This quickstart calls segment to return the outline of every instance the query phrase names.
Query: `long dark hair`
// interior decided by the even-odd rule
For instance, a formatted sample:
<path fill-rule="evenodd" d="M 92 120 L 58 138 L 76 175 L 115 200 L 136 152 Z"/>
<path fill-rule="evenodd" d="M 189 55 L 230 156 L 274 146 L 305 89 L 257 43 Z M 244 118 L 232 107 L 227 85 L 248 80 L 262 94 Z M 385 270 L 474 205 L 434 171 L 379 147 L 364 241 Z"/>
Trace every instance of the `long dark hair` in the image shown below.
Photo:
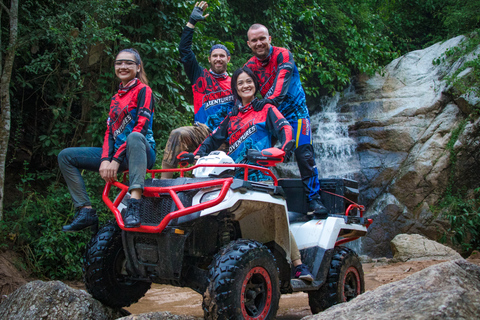
<path fill-rule="evenodd" d="M 243 67 L 238 69 L 233 73 L 231 80 L 231 86 L 232 92 L 236 101 L 238 101 L 242 102 L 242 99 L 239 97 L 237 89 L 237 80 L 240 74 L 244 73 L 245 72 L 253 80 L 255 87 L 255 95 L 258 93 L 259 89 L 259 85 L 258 80 L 256 76 L 253 72 L 252 70 L 247 67 Z"/>
<path fill-rule="evenodd" d="M 135 62 L 140 66 L 140 70 L 136 73 L 136 78 L 137 78 L 143 83 L 147 85 L 148 85 L 148 81 L 146 73 L 144 69 L 143 63 L 140 56 L 139 52 L 135 49 L 131 48 L 127 48 L 129 49 L 124 49 L 120 51 L 117 55 L 123 52 L 127 52 L 133 54 L 135 58 Z"/>

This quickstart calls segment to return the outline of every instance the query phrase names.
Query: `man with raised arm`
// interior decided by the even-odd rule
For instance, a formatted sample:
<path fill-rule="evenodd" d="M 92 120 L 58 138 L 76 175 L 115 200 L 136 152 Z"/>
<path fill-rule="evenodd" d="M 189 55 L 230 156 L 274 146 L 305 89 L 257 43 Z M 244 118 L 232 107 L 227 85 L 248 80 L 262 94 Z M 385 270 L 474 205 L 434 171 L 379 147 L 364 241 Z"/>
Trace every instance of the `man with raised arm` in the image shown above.
<path fill-rule="evenodd" d="M 248 44 L 254 56 L 244 65 L 253 71 L 258 78 L 261 92 L 263 99 L 257 101 L 253 106 L 255 110 L 261 110 L 265 104 L 274 104 L 293 127 L 293 132 L 296 143 L 295 155 L 307 196 L 309 211 L 322 216 L 326 215 L 327 211 L 320 199 L 320 187 L 313 148 L 309 114 L 304 91 L 300 81 L 300 77 L 291 52 L 284 48 L 271 46 L 271 37 L 266 27 L 260 24 L 253 24 L 247 32 Z"/>
<path fill-rule="evenodd" d="M 205 20 L 209 15 L 202 15 L 208 4 L 204 1 L 196 3 L 188 22 L 183 31 L 179 47 L 180 54 L 184 69 L 191 83 L 194 97 L 194 125 L 175 129 L 170 134 L 164 153 L 162 169 L 176 168 L 178 164 L 177 155 L 183 151 L 193 152 L 220 123 L 226 116 L 233 106 L 233 97 L 230 85 L 231 79 L 226 72 L 230 57 L 230 52 L 224 45 L 216 44 L 211 47 L 208 59 L 210 66 L 209 70 L 200 66 L 192 49 L 192 43 L 195 25 L 197 22 Z M 172 178 L 174 172 L 162 172 L 161 179 Z"/>

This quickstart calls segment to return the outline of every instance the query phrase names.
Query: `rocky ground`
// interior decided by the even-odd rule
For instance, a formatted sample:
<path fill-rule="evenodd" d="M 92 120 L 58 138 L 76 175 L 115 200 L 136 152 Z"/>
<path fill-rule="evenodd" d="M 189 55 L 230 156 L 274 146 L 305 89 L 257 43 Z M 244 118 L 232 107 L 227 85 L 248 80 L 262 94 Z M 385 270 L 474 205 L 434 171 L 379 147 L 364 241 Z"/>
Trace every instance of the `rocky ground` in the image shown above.
<path fill-rule="evenodd" d="M 200 295 L 189 289 L 162 285 L 153 285 L 152 289 L 137 303 L 125 309 L 134 314 L 139 314 L 153 312 L 169 311 L 173 314 L 197 317 L 203 317 L 203 312 L 201 306 L 202 299 Z M 445 260 L 431 260 L 398 262 L 392 263 L 392 260 L 383 259 L 379 259 L 372 262 L 363 264 L 365 276 L 366 291 L 371 291 L 382 285 L 401 280 L 429 266 L 443 262 Z M 300 319 L 311 314 L 308 304 L 308 296 L 304 292 L 281 296 L 280 306 L 277 319 Z M 23 279 L 24 275 L 13 270 L 11 266 L 15 263 L 15 255 L 10 252 L 0 254 L 0 288 L 4 291 L 25 283 L 30 279 Z M 480 266 L 480 255 L 478 252 L 466 260 Z M 67 284 L 78 289 L 83 289 L 83 283 L 79 282 L 71 282 Z"/>
<path fill-rule="evenodd" d="M 174 314 L 200 317 L 204 316 L 201 307 L 202 299 L 200 295 L 189 289 L 185 288 L 179 288 L 163 285 L 154 285 L 140 301 L 126 309 L 133 314 L 138 314 L 152 312 L 168 311 Z M 408 261 L 406 262 L 388 263 L 388 260 L 381 259 L 375 262 L 364 263 L 363 267 L 365 275 L 365 281 L 366 291 L 373 290 L 382 285 L 400 280 L 412 274 L 432 265 L 446 261 L 444 260 Z M 300 319 L 311 314 L 308 304 L 308 295 L 305 293 L 296 293 L 281 296 L 279 311 L 277 314 L 277 319 L 289 320 Z M 480 266 L 480 254 L 477 254 L 476 260 L 472 257 L 467 260 Z"/>

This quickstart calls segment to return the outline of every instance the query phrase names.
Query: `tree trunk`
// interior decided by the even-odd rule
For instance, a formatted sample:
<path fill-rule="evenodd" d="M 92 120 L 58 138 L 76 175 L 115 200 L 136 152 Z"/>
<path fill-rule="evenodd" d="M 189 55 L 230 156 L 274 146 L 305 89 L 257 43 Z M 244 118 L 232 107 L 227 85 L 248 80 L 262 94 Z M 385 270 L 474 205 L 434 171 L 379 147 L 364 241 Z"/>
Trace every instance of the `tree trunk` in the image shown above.
<path fill-rule="evenodd" d="M 9 92 L 11 75 L 12 71 L 16 48 L 18 27 L 18 0 L 11 0 L 11 5 L 8 11 L 4 9 L 9 16 L 10 25 L 9 34 L 10 32 L 8 48 L 6 52 L 5 59 L 1 61 L 2 65 L 0 71 L 1 75 L 0 82 L 0 100 L 1 104 L 0 117 L 0 220 L 3 220 L 3 202 L 4 196 L 5 174 L 6 159 L 10 134 L 11 116 L 10 97 Z"/>

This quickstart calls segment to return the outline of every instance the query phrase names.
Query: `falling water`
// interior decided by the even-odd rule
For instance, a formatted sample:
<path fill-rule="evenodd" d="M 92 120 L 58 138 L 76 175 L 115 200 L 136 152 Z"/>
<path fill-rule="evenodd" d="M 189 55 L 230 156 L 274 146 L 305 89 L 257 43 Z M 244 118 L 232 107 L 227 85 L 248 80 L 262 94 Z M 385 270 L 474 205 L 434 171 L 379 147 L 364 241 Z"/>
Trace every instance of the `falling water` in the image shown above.
<path fill-rule="evenodd" d="M 340 112 L 340 107 L 339 103 L 341 95 L 337 93 L 334 97 L 323 100 L 321 105 L 323 111 L 315 114 L 311 117 L 312 127 L 314 128 L 313 135 L 313 144 L 316 156 L 316 162 L 320 178 L 346 178 L 355 180 L 356 173 L 360 172 L 360 165 L 358 155 L 356 152 L 357 142 L 349 136 L 349 127 L 355 124 L 355 120 L 352 113 Z M 359 254 L 363 253 L 360 239 L 346 244 L 346 246 L 354 250 Z M 343 93 L 343 97 L 346 98 L 351 94 L 355 94 L 350 87 Z"/>
<path fill-rule="evenodd" d="M 338 109 L 338 103 L 341 95 L 337 93 L 334 97 L 328 99 L 324 99 L 322 106 L 323 111 L 315 114 L 311 117 L 312 127 L 314 128 L 313 135 L 313 143 L 316 156 L 316 162 L 320 178 L 345 178 L 354 179 L 355 174 L 360 170 L 359 161 L 356 152 L 356 141 L 349 136 L 349 126 L 354 125 L 354 118 L 352 114 L 348 113 L 340 113 Z M 349 93 L 347 90 L 344 95 Z"/>
<path fill-rule="evenodd" d="M 320 178 L 342 178 L 355 179 L 355 175 L 360 169 L 355 140 L 349 137 L 348 127 L 354 124 L 354 116 L 350 113 L 340 113 L 338 102 L 340 101 L 341 96 L 345 97 L 353 93 L 351 88 L 342 93 L 338 93 L 333 97 L 324 97 L 320 102 L 322 111 L 311 116 L 311 121 L 313 136 L 313 144 L 316 156 L 316 163 Z M 291 162 L 278 166 L 281 177 L 298 177 L 299 173 L 296 162 Z"/>

